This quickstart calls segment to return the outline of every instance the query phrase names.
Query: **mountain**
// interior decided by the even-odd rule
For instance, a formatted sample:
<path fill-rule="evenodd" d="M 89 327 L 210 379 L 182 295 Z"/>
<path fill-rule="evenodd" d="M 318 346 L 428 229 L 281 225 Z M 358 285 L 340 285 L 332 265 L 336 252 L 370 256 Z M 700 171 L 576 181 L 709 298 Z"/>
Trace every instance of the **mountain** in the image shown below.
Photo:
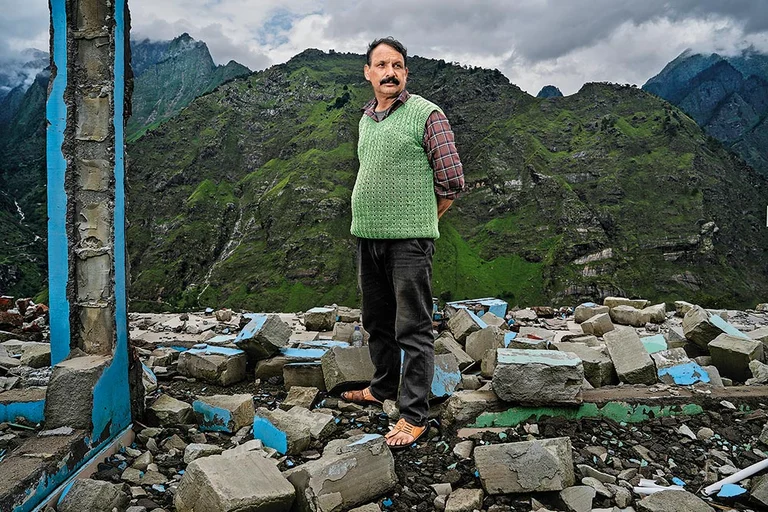
<path fill-rule="evenodd" d="M 20 54 L 0 60 L 0 101 L 11 91 L 16 88 L 21 86 L 22 93 L 27 89 L 41 71 L 49 65 L 49 58 L 48 53 L 32 48 L 21 51 Z"/>
<path fill-rule="evenodd" d="M 559 97 L 563 97 L 562 92 L 556 86 L 550 85 L 545 85 L 539 92 L 536 96 L 538 98 L 546 98 Z"/>
<path fill-rule="evenodd" d="M 0 68 L 0 89 L 6 84 L 13 85 L 0 100 L 0 294 L 33 295 L 42 290 L 47 272 L 46 245 L 47 214 L 46 207 L 45 130 L 45 105 L 49 73 L 43 70 L 31 83 L 21 70 L 41 69 L 49 64 L 47 54 L 40 52 L 27 54 L 34 59 Z M 156 42 L 145 40 L 131 42 L 134 71 L 133 113 L 129 126 L 135 132 L 144 132 L 150 122 L 155 127 L 164 119 L 175 114 L 195 98 L 233 77 L 251 73 L 248 69 L 234 62 L 221 67 L 214 64 L 205 44 L 184 34 L 172 41 Z M 7 80 L 3 77 L 16 77 L 15 81 Z"/>
<path fill-rule="evenodd" d="M 185 33 L 166 44 L 150 42 L 146 40 L 132 46 L 132 57 L 136 51 L 136 75 L 132 113 L 126 129 L 129 139 L 135 137 L 175 115 L 195 98 L 211 90 L 230 79 L 250 74 L 250 69 L 233 61 L 220 67 L 215 64 L 205 43 L 191 38 Z"/>
<path fill-rule="evenodd" d="M 710 135 L 732 149 L 757 170 L 768 175 L 768 154 L 765 150 L 768 139 L 768 62 L 768 56 L 749 48 L 736 56 L 722 56 L 714 53 L 709 55 L 696 54 L 689 50 L 685 51 L 645 84 L 644 89 L 663 98 L 680 107 L 689 115 Z"/>
<path fill-rule="evenodd" d="M 451 120 L 465 167 L 468 190 L 441 221 L 434 273 L 434 293 L 444 299 L 494 295 L 516 304 L 572 303 L 613 294 L 641 296 L 657 301 L 684 299 L 713 306 L 751 305 L 768 293 L 768 232 L 762 228 L 768 181 L 706 136 L 692 120 L 669 103 L 636 88 L 607 84 L 587 84 L 576 94 L 553 101 L 529 97 L 497 71 L 459 67 L 438 60 L 410 58 L 409 89 L 440 104 Z M 133 309 L 190 308 L 211 305 L 273 311 L 301 310 L 319 303 L 355 303 L 358 299 L 354 264 L 355 242 L 349 234 L 351 193 L 357 168 L 355 149 L 360 108 L 372 94 L 361 73 L 362 56 L 307 50 L 286 63 L 228 83 L 192 102 L 185 110 L 130 145 L 128 235 Z"/>

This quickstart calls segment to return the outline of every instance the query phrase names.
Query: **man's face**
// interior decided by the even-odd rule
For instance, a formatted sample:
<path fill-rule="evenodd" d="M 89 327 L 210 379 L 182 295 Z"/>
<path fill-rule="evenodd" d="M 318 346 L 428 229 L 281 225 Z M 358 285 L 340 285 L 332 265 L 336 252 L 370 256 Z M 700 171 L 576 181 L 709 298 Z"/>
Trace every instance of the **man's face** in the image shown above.
<path fill-rule="evenodd" d="M 408 70 L 405 66 L 403 56 L 396 50 L 390 46 L 382 43 L 375 48 L 371 54 L 371 65 L 366 64 L 364 68 L 364 73 L 365 77 L 372 85 L 374 92 L 377 97 L 383 97 L 396 98 L 405 88 L 408 74 Z"/>

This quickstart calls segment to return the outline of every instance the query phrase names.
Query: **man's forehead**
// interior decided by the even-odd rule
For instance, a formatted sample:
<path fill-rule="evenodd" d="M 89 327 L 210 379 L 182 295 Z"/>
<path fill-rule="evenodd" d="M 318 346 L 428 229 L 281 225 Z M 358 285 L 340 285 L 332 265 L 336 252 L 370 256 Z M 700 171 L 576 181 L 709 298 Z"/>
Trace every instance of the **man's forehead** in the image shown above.
<path fill-rule="evenodd" d="M 394 48 L 390 46 L 385 43 L 381 43 L 374 49 L 371 55 L 372 60 L 398 60 L 402 62 L 404 60 L 402 54 Z"/>

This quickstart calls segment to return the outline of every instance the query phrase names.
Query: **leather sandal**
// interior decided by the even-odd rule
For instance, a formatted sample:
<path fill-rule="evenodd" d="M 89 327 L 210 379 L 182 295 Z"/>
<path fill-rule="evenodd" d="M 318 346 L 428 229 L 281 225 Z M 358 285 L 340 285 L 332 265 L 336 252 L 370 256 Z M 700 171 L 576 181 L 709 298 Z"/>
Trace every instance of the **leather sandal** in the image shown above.
<path fill-rule="evenodd" d="M 397 445 L 392 445 L 388 444 L 390 450 L 397 451 L 409 448 L 415 445 L 429 430 L 429 424 L 422 426 L 416 426 L 409 423 L 403 418 L 400 418 L 391 431 L 385 435 L 385 439 L 388 439 L 399 433 L 403 433 L 412 437 L 412 441 L 408 443 Z"/>
<path fill-rule="evenodd" d="M 345 391 L 340 396 L 345 401 L 361 405 L 382 405 L 383 403 L 375 398 L 370 391 L 370 387 L 367 387 L 361 390 Z"/>

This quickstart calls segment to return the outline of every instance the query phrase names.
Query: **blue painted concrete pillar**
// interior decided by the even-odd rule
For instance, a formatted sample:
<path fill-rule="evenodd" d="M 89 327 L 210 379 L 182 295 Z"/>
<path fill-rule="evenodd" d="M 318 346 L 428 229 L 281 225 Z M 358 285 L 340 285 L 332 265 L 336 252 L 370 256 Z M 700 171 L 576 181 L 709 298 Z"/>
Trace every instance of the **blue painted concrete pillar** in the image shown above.
<path fill-rule="evenodd" d="M 49 389 L 50 398 L 58 374 L 73 374 L 85 365 L 63 361 L 74 348 L 105 360 L 104 370 L 89 397 L 92 401 L 92 440 L 105 440 L 130 424 L 130 405 L 126 277 L 124 127 L 127 94 L 126 76 L 130 74 L 128 39 L 129 23 L 126 0 L 50 0 L 52 35 L 52 69 L 47 106 L 48 129 L 47 138 L 49 235 L 49 285 L 52 362 L 56 365 Z M 46 403 L 46 420 L 55 422 L 56 404 Z"/>

